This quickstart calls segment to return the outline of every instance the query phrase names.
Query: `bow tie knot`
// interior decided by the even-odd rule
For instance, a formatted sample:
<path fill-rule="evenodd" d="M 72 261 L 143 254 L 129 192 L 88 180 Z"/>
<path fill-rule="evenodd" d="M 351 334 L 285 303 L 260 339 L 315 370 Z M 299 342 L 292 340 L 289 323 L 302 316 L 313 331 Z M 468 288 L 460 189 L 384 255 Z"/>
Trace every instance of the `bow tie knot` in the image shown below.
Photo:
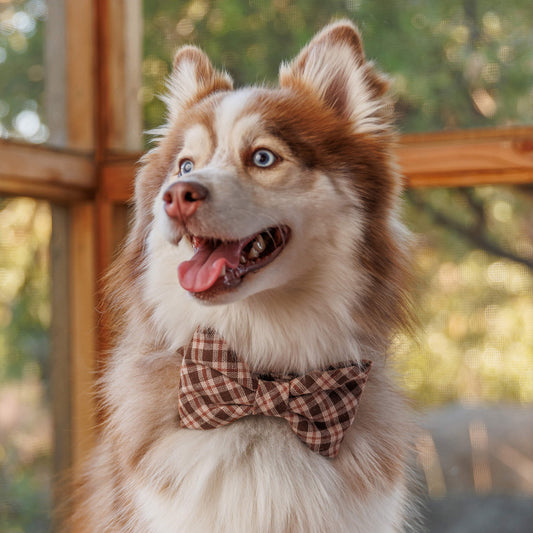
<path fill-rule="evenodd" d="M 284 381 L 277 381 L 269 379 L 268 380 L 259 378 L 257 383 L 257 387 L 252 410 L 252 414 L 262 414 L 268 416 L 281 417 L 288 411 L 289 407 L 290 382 Z"/>
<path fill-rule="evenodd" d="M 180 389 L 178 403 L 180 427 L 195 429 L 211 429 L 228 424 L 249 415 L 262 415 L 286 419 L 293 431 L 310 449 L 327 457 L 336 457 L 345 432 L 353 423 L 361 394 L 366 383 L 372 363 L 368 361 L 346 363 L 324 370 L 315 370 L 301 376 L 268 376 L 252 373 L 246 365 L 215 331 L 197 329 L 190 344 L 179 349 L 183 357 L 180 373 Z"/>

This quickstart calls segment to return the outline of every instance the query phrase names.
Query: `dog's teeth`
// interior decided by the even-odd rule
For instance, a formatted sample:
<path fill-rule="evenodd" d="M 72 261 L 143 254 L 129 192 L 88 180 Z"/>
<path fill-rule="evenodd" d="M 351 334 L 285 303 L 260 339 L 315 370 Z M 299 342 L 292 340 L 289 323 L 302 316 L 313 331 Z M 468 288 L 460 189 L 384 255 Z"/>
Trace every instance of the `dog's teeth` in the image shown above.
<path fill-rule="evenodd" d="M 226 265 L 224 265 L 219 275 L 219 277 L 221 277 L 225 276 L 226 272 Z"/>
<path fill-rule="evenodd" d="M 243 254 L 241 254 L 240 258 L 240 262 L 241 264 L 245 264 L 247 261 L 247 259 L 245 255 Z"/>
<path fill-rule="evenodd" d="M 265 250 L 265 242 L 262 236 L 259 234 L 256 239 L 253 245 L 253 248 L 257 251 L 261 253 L 262 252 Z"/>
<path fill-rule="evenodd" d="M 252 247 L 248 254 L 248 258 L 251 259 L 255 259 L 259 257 L 260 253 L 255 247 Z"/>

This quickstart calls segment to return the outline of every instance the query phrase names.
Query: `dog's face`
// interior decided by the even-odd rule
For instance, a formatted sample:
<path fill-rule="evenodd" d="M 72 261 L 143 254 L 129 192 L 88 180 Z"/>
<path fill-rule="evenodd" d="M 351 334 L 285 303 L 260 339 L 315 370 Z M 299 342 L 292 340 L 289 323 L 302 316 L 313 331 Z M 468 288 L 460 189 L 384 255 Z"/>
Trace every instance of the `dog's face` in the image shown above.
<path fill-rule="evenodd" d="M 312 160 L 320 150 L 314 139 L 316 128 L 338 126 L 337 122 L 329 124 L 317 124 L 314 118 L 320 110 L 308 108 L 317 102 L 301 101 L 290 91 L 252 89 L 212 95 L 192 108 L 182 126 L 183 143 L 161 188 L 154 203 L 154 215 L 159 228 L 169 242 L 185 248 L 191 257 L 179 265 L 178 276 L 180 285 L 201 302 L 220 303 L 241 299 L 254 293 L 281 286 L 314 268 L 325 250 L 321 243 L 336 239 L 333 229 L 337 211 L 346 211 L 351 206 L 359 209 L 357 197 L 346 187 L 340 192 L 333 181 L 336 171 L 328 171 Z"/>
<path fill-rule="evenodd" d="M 233 91 L 228 75 L 215 71 L 204 53 L 194 47 L 181 48 L 175 59 L 169 98 L 169 121 L 157 148 L 148 157 L 148 168 L 137 184 L 138 204 L 148 206 L 150 213 L 138 217 L 137 224 L 150 227 L 150 248 L 167 249 L 167 257 L 174 257 L 179 285 L 199 302 L 213 304 L 230 303 L 268 290 L 290 286 L 297 289 L 299 280 L 318 279 L 325 264 L 333 289 L 348 280 L 338 279 L 354 269 L 354 262 L 366 261 L 361 255 L 377 234 L 385 247 L 392 237 L 390 229 L 399 180 L 389 166 L 388 147 L 390 140 L 387 102 L 382 98 L 387 85 L 364 58 L 358 33 L 350 23 L 342 22 L 330 26 L 313 39 L 293 62 L 280 68 L 280 88 L 249 88 Z M 365 290 L 366 276 L 361 275 L 361 290 Z"/>

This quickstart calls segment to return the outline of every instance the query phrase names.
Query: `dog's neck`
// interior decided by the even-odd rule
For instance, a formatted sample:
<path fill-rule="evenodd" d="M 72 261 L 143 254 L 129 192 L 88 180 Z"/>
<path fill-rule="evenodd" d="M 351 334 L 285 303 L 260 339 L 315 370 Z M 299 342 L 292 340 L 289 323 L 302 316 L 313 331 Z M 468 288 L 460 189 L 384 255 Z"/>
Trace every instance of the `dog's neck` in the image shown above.
<path fill-rule="evenodd" d="M 311 294 L 293 290 L 280 294 L 279 290 L 253 296 L 246 300 L 230 306 L 217 317 L 216 322 L 221 333 L 252 368 L 262 371 L 293 372 L 303 372 L 322 367 L 341 361 L 360 357 L 355 335 L 353 320 L 348 309 L 332 295 L 327 299 L 315 294 Z"/>
<path fill-rule="evenodd" d="M 176 350 L 188 342 L 198 326 L 210 327 L 216 330 L 248 364 L 253 371 L 270 372 L 305 372 L 340 362 L 360 358 L 373 358 L 367 347 L 362 345 L 363 335 L 353 317 L 361 294 L 365 293 L 366 279 L 362 269 L 353 267 L 354 256 L 333 249 L 325 251 L 319 264 L 283 287 L 262 291 L 233 303 L 218 305 L 205 305 L 179 287 L 175 271 L 179 252 L 164 244 L 154 256 L 157 264 L 150 264 L 144 280 L 144 292 L 149 308 L 145 316 L 150 316 L 150 324 L 142 324 L 140 320 L 134 320 L 139 328 L 150 327 L 170 350 Z"/>
<path fill-rule="evenodd" d="M 173 350 L 188 342 L 197 326 L 211 327 L 217 330 L 254 371 L 269 372 L 292 372 L 301 373 L 317 368 L 323 368 L 338 362 L 360 358 L 368 358 L 369 354 L 361 352 L 357 329 L 352 316 L 352 310 L 347 301 L 346 294 L 338 291 L 289 289 L 285 288 L 263 292 L 231 304 L 216 306 L 205 306 L 190 296 L 185 297 L 175 309 L 179 314 L 168 315 L 161 321 L 154 315 L 157 328 Z"/>

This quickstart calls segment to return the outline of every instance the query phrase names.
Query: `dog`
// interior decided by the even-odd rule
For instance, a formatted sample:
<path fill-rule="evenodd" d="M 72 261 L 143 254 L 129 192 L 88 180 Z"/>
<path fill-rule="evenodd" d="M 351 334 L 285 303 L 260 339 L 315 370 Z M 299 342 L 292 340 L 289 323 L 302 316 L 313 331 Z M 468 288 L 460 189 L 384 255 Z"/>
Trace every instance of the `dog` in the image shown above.
<path fill-rule="evenodd" d="M 359 32 L 350 21 L 341 20 L 324 27 L 291 62 L 280 65 L 279 87 L 254 86 L 234 90 L 231 76 L 215 69 L 203 51 L 190 45 L 177 50 L 169 82 L 167 123 L 157 131 L 154 147 L 143 157 L 136 181 L 134 220 L 125 247 L 109 274 L 109 308 L 117 338 L 100 386 L 105 422 L 80 484 L 76 518 L 77 530 L 93 532 L 192 533 L 371 533 L 403 531 L 412 501 L 407 474 L 412 430 L 410 411 L 395 386 L 387 358 L 393 332 L 408 325 L 409 234 L 398 217 L 402 178 L 393 155 L 395 134 L 387 80 L 365 57 Z M 357 395 L 341 396 L 350 418 L 333 445 L 303 441 L 293 417 L 272 415 L 291 379 L 347 371 L 357 370 Z M 221 407 L 225 419 L 211 428 L 207 402 L 183 398 L 182 383 L 208 388 L 219 379 L 200 370 L 184 371 L 186 357 L 211 345 L 236 359 L 249 380 L 279 394 L 270 407 L 252 407 L 231 421 L 227 406 Z"/>

